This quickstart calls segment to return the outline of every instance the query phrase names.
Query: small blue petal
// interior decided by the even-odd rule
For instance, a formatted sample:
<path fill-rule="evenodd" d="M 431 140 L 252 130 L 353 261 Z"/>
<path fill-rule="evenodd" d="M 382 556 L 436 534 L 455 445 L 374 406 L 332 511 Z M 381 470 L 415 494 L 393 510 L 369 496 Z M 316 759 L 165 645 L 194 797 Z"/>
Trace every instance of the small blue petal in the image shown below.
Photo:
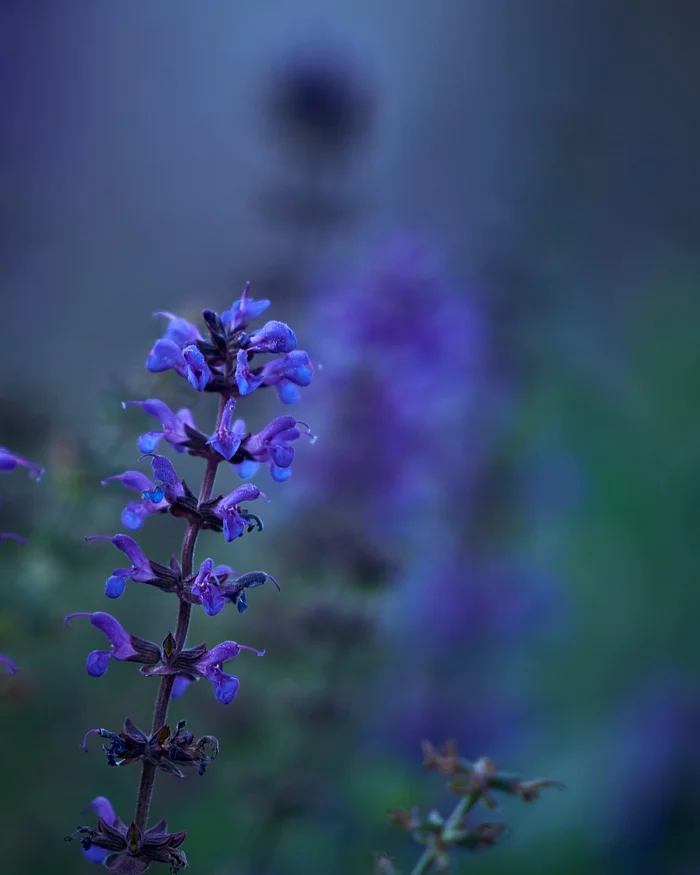
<path fill-rule="evenodd" d="M 109 662 L 112 655 L 111 651 L 93 651 L 87 655 L 86 668 L 88 674 L 93 677 L 101 677 L 107 670 Z"/>
<path fill-rule="evenodd" d="M 136 531 L 142 527 L 145 513 L 143 504 L 139 502 L 131 502 L 123 508 L 121 515 L 121 521 L 126 528 L 132 531 Z"/>
<path fill-rule="evenodd" d="M 141 453 L 147 454 L 154 452 L 163 435 L 163 431 L 151 431 L 140 436 L 137 441 L 137 446 Z"/>
<path fill-rule="evenodd" d="M 171 693 L 171 699 L 176 699 L 182 696 L 192 681 L 188 678 L 184 676 L 176 676 Z"/>
<path fill-rule="evenodd" d="M 126 585 L 126 578 L 113 575 L 107 579 L 105 586 L 105 595 L 109 598 L 115 599 L 120 597 L 124 592 Z"/>
<path fill-rule="evenodd" d="M 152 490 L 147 490 L 141 493 L 143 500 L 149 500 L 156 504 L 157 504 L 163 500 L 165 493 L 165 486 L 161 484 Z"/>
<path fill-rule="evenodd" d="M 221 671 L 219 671 L 216 678 L 213 680 L 213 684 L 216 697 L 221 704 L 229 704 L 236 697 L 240 683 L 237 677 L 228 675 Z"/>
<path fill-rule="evenodd" d="M 87 848 L 81 847 L 81 851 L 84 857 L 91 862 L 96 863 L 102 863 L 110 853 L 110 851 L 92 845 Z"/>
<path fill-rule="evenodd" d="M 280 401 L 285 404 L 292 404 L 298 402 L 301 396 L 297 386 L 286 380 L 281 380 L 277 387 L 277 393 Z"/>
<path fill-rule="evenodd" d="M 236 603 L 239 614 L 243 614 L 248 609 L 248 605 L 245 591 L 238 598 Z"/>
<path fill-rule="evenodd" d="M 270 468 L 272 477 L 276 482 L 284 482 L 290 478 L 292 474 L 292 469 L 289 467 L 285 468 L 281 468 L 277 465 L 271 464 Z"/>
<path fill-rule="evenodd" d="M 259 463 L 252 460 L 245 460 L 234 466 L 240 479 L 247 479 L 255 475 L 259 467 Z"/>

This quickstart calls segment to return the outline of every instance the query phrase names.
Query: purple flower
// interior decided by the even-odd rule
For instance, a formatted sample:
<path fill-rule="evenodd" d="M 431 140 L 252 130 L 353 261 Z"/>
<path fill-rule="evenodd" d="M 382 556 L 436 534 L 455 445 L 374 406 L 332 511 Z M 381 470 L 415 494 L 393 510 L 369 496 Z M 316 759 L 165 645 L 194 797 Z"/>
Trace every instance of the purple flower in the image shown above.
<path fill-rule="evenodd" d="M 6 666 L 9 673 L 11 675 L 15 674 L 18 670 L 16 664 L 11 660 L 7 657 L 0 653 L 0 662 Z"/>
<path fill-rule="evenodd" d="M 192 682 L 193 679 L 182 675 L 180 675 L 175 678 L 172 689 L 170 698 L 173 700 L 180 698 Z"/>
<path fill-rule="evenodd" d="M 97 796 L 82 813 L 84 813 L 90 808 L 92 808 L 97 817 L 102 820 L 109 826 L 114 826 L 119 820 L 109 800 L 103 796 Z M 88 844 L 87 847 L 81 843 L 81 850 L 85 858 L 94 863 L 102 863 L 108 855 L 109 851 L 95 845 Z"/>
<path fill-rule="evenodd" d="M 89 536 L 84 539 L 88 542 L 99 540 L 109 541 L 118 549 L 123 552 L 132 563 L 131 567 L 115 569 L 105 583 L 105 594 L 110 598 L 119 598 L 123 593 L 128 579 L 135 582 L 148 583 L 154 581 L 157 576 L 154 572 L 152 565 L 136 543 L 131 537 L 122 534 L 118 534 L 112 537 L 106 536 Z"/>
<path fill-rule="evenodd" d="M 142 497 L 142 501 L 133 501 L 128 503 L 122 511 L 121 518 L 123 525 L 127 528 L 134 531 L 140 529 L 145 519 L 148 515 L 161 512 L 168 509 L 169 504 L 165 497 L 165 486 L 161 484 L 157 486 L 142 472 L 130 470 L 118 475 L 111 476 L 100 482 L 102 486 L 114 481 L 120 482 L 124 487 L 139 492 Z"/>
<path fill-rule="evenodd" d="M 224 565 L 214 568 L 213 559 L 207 558 L 202 563 L 192 586 L 191 591 L 200 601 L 206 613 L 210 616 L 216 616 L 225 605 L 227 600 L 221 592 L 219 576 L 227 577 L 232 573 L 230 567 Z"/>
<path fill-rule="evenodd" d="M 173 503 L 186 494 L 181 481 L 176 472 L 171 462 L 167 457 L 151 453 L 148 453 L 141 457 L 151 457 L 151 465 L 155 478 L 161 482 L 163 489 L 163 494 L 166 502 Z M 159 497 L 160 491 L 154 496 L 146 496 L 151 499 Z"/>
<path fill-rule="evenodd" d="M 179 453 L 185 452 L 189 436 L 187 432 L 187 428 L 194 431 L 195 427 L 191 412 L 184 408 L 175 413 L 163 402 L 158 399 L 148 399 L 144 401 L 130 401 L 122 402 L 122 407 L 135 406 L 141 406 L 145 412 L 158 419 L 162 426 L 162 430 L 156 430 L 145 433 L 138 438 L 137 445 L 141 453 L 150 453 L 154 451 L 162 438 Z"/>
<path fill-rule="evenodd" d="M 187 345 L 183 351 L 183 356 L 185 363 L 185 375 L 190 383 L 197 391 L 203 392 L 211 378 L 211 372 L 203 355 L 195 345 Z"/>
<path fill-rule="evenodd" d="M 288 353 L 296 348 L 296 336 L 290 327 L 282 322 L 273 320 L 267 322 L 263 327 L 252 334 L 246 349 L 251 352 L 264 353 Z"/>
<path fill-rule="evenodd" d="M 308 386 L 312 380 L 313 369 L 307 353 L 300 350 L 295 350 L 278 358 L 265 363 L 262 368 L 250 369 L 248 358 L 246 350 L 240 350 L 237 357 L 237 365 L 235 373 L 236 382 L 240 395 L 244 396 L 248 395 L 261 386 L 276 386 L 279 398 L 284 403 L 295 403 L 299 397 L 297 386 Z"/>
<path fill-rule="evenodd" d="M 221 499 L 214 508 L 214 514 L 222 520 L 225 539 L 230 542 L 241 536 L 246 528 L 252 529 L 251 519 L 261 528 L 262 524 L 257 517 L 241 510 L 239 505 L 245 501 L 252 501 L 262 496 L 264 500 L 268 501 L 267 497 L 254 484 L 243 484 Z"/>
<path fill-rule="evenodd" d="M 230 310 L 224 311 L 221 315 L 221 320 L 224 325 L 233 331 L 237 331 L 246 328 L 248 323 L 258 318 L 263 312 L 269 308 L 271 302 L 265 298 L 258 301 L 247 295 L 250 287 L 249 281 L 245 286 L 241 297 L 231 305 Z"/>
<path fill-rule="evenodd" d="M 313 368 L 307 353 L 300 350 L 296 350 L 264 364 L 261 372 L 262 384 L 266 386 L 275 386 L 279 398 L 282 403 L 288 404 L 297 402 L 300 396 L 297 386 L 306 387 L 312 382 Z"/>
<path fill-rule="evenodd" d="M 155 317 L 160 316 L 166 317 L 169 321 L 163 339 L 174 343 L 181 349 L 188 344 L 194 343 L 203 339 L 196 325 L 181 317 L 179 317 L 167 311 L 159 311 L 153 314 Z"/>
<path fill-rule="evenodd" d="M 263 462 L 269 465 L 273 479 L 279 482 L 287 480 L 291 475 L 291 465 L 294 458 L 294 448 L 288 445 L 304 434 L 315 440 L 307 425 L 291 416 L 286 415 L 278 417 L 270 422 L 266 427 L 246 441 L 245 449 L 256 462 Z"/>
<path fill-rule="evenodd" d="M 259 651 L 254 648 L 231 641 L 226 641 L 209 650 L 202 644 L 176 655 L 171 635 L 163 644 L 161 661 L 156 665 L 144 665 L 141 671 L 145 676 L 174 674 L 183 675 L 191 680 L 202 678 L 209 680 L 213 685 L 216 698 L 223 704 L 229 704 L 235 697 L 239 687 L 238 677 L 226 674 L 220 666 L 227 661 L 237 657 L 242 650 L 248 650 L 262 657 L 266 651 Z"/>
<path fill-rule="evenodd" d="M 268 580 L 272 580 L 279 591 L 279 585 L 273 577 L 265 572 L 258 571 L 244 574 L 229 582 L 235 574 L 229 566 L 223 565 L 214 567 L 213 560 L 207 558 L 202 563 L 191 588 L 191 593 L 198 598 L 207 614 L 213 616 L 219 613 L 226 604 L 230 602 L 237 605 L 239 613 L 244 613 L 248 606 L 246 595 L 246 590 L 263 584 Z"/>
<path fill-rule="evenodd" d="M 169 324 L 163 337 L 157 341 L 148 356 L 146 364 L 147 369 L 152 372 L 161 372 L 172 369 L 182 376 L 186 376 L 187 364 L 183 354 L 183 347 L 203 339 L 195 325 L 184 319 L 165 311 L 161 311 L 154 314 L 156 316 L 164 316 L 170 320 Z"/>
<path fill-rule="evenodd" d="M 38 481 L 43 475 L 44 469 L 36 465 L 25 458 L 15 453 L 4 447 L 0 446 L 0 472 L 9 472 L 20 466 L 27 468 L 33 478 Z"/>
<path fill-rule="evenodd" d="M 234 456 L 246 434 L 243 420 L 236 420 L 231 427 L 231 421 L 235 408 L 235 399 L 231 398 L 226 402 L 219 426 L 207 443 L 213 447 L 222 457 L 228 461 Z"/>
<path fill-rule="evenodd" d="M 105 634 L 111 645 L 111 649 L 107 651 L 96 650 L 89 653 L 86 662 L 86 672 L 93 677 L 100 677 L 107 671 L 109 660 L 140 662 L 146 664 L 156 664 L 160 657 L 160 648 L 150 642 L 129 634 L 112 615 L 102 612 L 76 612 L 68 615 L 63 620 L 67 624 L 75 617 L 86 617 L 90 619 L 90 623 Z"/>
<path fill-rule="evenodd" d="M 16 541 L 22 544 L 26 544 L 26 539 L 14 533 L 0 532 L 0 544 L 5 539 L 11 539 Z"/>

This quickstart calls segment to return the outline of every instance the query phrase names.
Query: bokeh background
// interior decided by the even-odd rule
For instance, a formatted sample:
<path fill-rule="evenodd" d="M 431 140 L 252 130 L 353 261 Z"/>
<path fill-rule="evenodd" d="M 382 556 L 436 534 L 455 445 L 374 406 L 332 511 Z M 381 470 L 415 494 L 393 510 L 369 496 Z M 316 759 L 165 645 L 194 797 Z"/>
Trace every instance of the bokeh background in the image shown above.
<path fill-rule="evenodd" d="M 99 633 L 60 622 L 69 611 L 112 609 L 134 633 L 161 640 L 175 607 L 157 591 L 131 584 L 123 600 L 106 606 L 101 586 L 118 559 L 111 547 L 83 542 L 84 534 L 114 534 L 126 496 L 102 478 L 138 465 L 135 437 L 153 425 L 124 399 L 154 397 L 190 406 L 204 431 L 215 417 L 210 397 L 198 397 L 173 374 L 147 375 L 142 362 L 162 327 L 150 314 L 164 308 L 195 318 L 202 307 L 227 308 L 249 279 L 256 297 L 273 298 L 271 317 L 290 322 L 317 365 L 314 382 L 294 410 L 320 437 L 299 449 L 292 480 L 275 485 L 263 469 L 255 480 L 270 496 L 265 531 L 232 544 L 207 534 L 199 552 L 243 570 L 264 567 L 283 585 L 253 591 L 247 614 L 196 615 L 191 641 L 231 638 L 268 650 L 265 659 L 239 658 L 240 694 L 224 708 L 201 683 L 172 705 L 172 717 L 220 738 L 223 753 L 203 778 L 158 779 L 154 810 L 187 835 L 191 871 L 211 875 L 352 875 L 373 870 L 372 852 L 385 851 L 409 872 L 419 851 L 385 819 L 388 808 L 451 805 L 439 777 L 421 772 L 420 740 L 455 738 L 466 756 L 488 755 L 505 769 L 565 782 L 532 806 L 506 798 L 502 816 L 514 833 L 501 847 L 460 860 L 457 872 L 685 875 L 697 872 L 700 693 L 698 618 L 700 215 L 697 36 L 700 14 L 694 3 L 614 0 L 401 0 L 322 2 L 7 0 L 0 5 L 0 442 L 48 468 L 39 485 L 17 471 L 1 479 L 0 528 L 26 535 L 27 547 L 8 541 L 0 547 L 0 648 L 21 666 L 17 676 L 0 675 L 0 829 L 4 872 L 20 875 L 96 872 L 63 837 L 87 818 L 79 812 L 95 795 L 107 795 L 125 819 L 133 808 L 138 769 L 108 769 L 96 742 L 85 756 L 79 742 L 91 726 L 118 728 L 126 715 L 147 726 L 156 683 L 117 663 L 98 681 L 84 674 L 84 657 Z M 151 557 L 164 562 L 179 546 L 181 523 L 157 516 L 138 538 Z M 238 409 L 255 429 L 280 412 L 275 399 L 259 392 Z M 180 466 L 190 483 L 199 476 L 196 460 Z M 233 489 L 234 473 L 222 471 L 219 489 Z"/>

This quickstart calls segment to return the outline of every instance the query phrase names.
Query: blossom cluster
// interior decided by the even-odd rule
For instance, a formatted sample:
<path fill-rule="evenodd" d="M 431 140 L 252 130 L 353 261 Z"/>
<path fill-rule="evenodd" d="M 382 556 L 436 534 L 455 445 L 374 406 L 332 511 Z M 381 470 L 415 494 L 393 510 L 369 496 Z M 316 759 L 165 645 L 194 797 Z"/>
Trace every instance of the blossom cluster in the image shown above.
<path fill-rule="evenodd" d="M 9 472 L 14 470 L 19 467 L 23 467 L 27 469 L 31 477 L 35 480 L 40 480 L 45 470 L 24 457 L 4 447 L 0 446 L 0 472 Z M 10 674 L 15 674 L 17 670 L 16 664 L 8 657 L 0 652 L 0 663 L 4 665 Z M 22 544 L 25 544 L 25 539 L 21 536 L 17 534 L 8 532 L 0 532 L 0 543 L 6 539 L 14 540 Z"/>
<path fill-rule="evenodd" d="M 83 747 L 92 734 L 108 741 L 102 746 L 111 767 L 141 762 L 142 772 L 136 811 L 130 823 L 118 817 L 108 799 L 99 796 L 90 804 L 98 819 L 96 827 L 80 826 L 67 840 L 79 837 L 84 856 L 116 874 L 140 875 L 154 862 L 166 862 L 174 873 L 188 866 L 181 848 L 186 832 L 169 833 L 164 819 L 148 828 L 148 817 L 156 770 L 184 778 L 183 766 L 195 766 L 201 775 L 220 749 L 216 737 L 207 734 L 198 738 L 180 721 L 173 732 L 167 722 L 168 701 L 182 695 L 190 684 L 203 679 L 210 682 L 217 701 L 230 705 L 239 690 L 239 679 L 222 668 L 244 650 L 262 656 L 266 651 L 228 640 L 210 648 L 204 643 L 189 647 L 186 641 L 192 609 L 199 606 L 212 617 L 231 603 L 241 615 L 248 609 L 248 591 L 270 581 L 279 589 L 277 581 L 265 571 L 238 572 L 207 557 L 194 567 L 195 544 L 200 530 L 221 531 L 228 543 L 263 527 L 261 518 L 244 506 L 266 496 L 253 483 L 243 483 L 225 495 L 214 493 L 216 473 L 220 464 L 229 464 L 242 480 L 251 477 L 261 463 L 268 466 L 273 479 L 281 483 L 289 478 L 295 453 L 294 443 L 304 436 L 314 439 L 307 424 L 290 415 L 279 416 L 258 432 L 248 431 L 243 420 L 234 418 L 238 401 L 255 391 L 273 386 L 283 404 L 293 403 L 311 380 L 313 368 L 307 352 L 297 350 L 295 333 L 283 322 L 269 321 L 255 331 L 247 326 L 270 306 L 270 301 L 252 299 L 247 285 L 242 295 L 225 313 L 203 310 L 206 337 L 193 322 L 166 312 L 155 314 L 169 319 L 166 331 L 149 352 L 146 365 L 150 372 L 173 370 L 197 391 L 219 395 L 219 415 L 211 435 L 198 430 L 189 409 L 174 411 L 160 399 L 124 402 L 123 407 L 136 406 L 157 419 L 161 428 L 143 433 L 137 442 L 141 460 L 147 460 L 153 476 L 134 469 L 105 478 L 103 484 L 115 482 L 139 493 L 139 500 L 128 502 L 121 516 L 124 528 L 137 531 L 151 514 L 164 513 L 187 521 L 180 555 L 163 564 L 147 557 L 133 538 L 125 534 L 87 536 L 86 541 L 107 541 L 124 554 L 129 564 L 111 571 L 103 589 L 110 600 L 122 597 L 128 582 L 149 585 L 178 598 L 177 622 L 159 644 L 131 633 L 110 613 L 77 611 L 65 616 L 66 623 L 82 617 L 106 637 L 109 647 L 89 652 L 85 669 L 91 677 L 103 677 L 112 661 L 138 663 L 143 676 L 161 678 L 150 732 L 142 730 L 128 716 L 120 733 L 101 728 L 88 730 Z M 204 460 L 206 467 L 198 495 L 178 475 L 171 459 L 156 452 L 161 444 Z M 258 356 L 273 356 L 260 363 Z"/>

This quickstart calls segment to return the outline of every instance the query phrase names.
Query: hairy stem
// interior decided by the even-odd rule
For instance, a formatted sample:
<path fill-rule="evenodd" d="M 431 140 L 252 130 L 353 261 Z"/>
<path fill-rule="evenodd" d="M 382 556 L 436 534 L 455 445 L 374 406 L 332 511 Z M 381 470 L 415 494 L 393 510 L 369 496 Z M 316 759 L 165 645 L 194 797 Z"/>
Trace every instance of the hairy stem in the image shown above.
<path fill-rule="evenodd" d="M 460 799 L 445 824 L 442 833 L 448 841 L 451 832 L 458 827 L 462 820 L 476 803 L 479 795 L 471 794 Z M 433 848 L 428 847 L 423 853 L 412 870 L 410 875 L 424 875 L 429 872 L 436 859 L 436 854 Z"/>
<path fill-rule="evenodd" d="M 144 760 L 138 793 L 134 820 L 141 830 L 146 829 L 155 780 L 156 766 Z M 153 734 L 165 724 L 171 695 L 176 675 L 164 675 L 161 680 L 154 708 L 151 733 Z M 190 521 L 183 537 L 180 562 L 183 578 L 190 576 L 193 570 L 194 551 L 200 528 L 198 522 Z M 191 604 L 180 598 L 175 636 L 177 653 L 184 648 L 188 632 L 191 613 Z M 198 501 L 201 504 L 211 498 L 220 459 L 213 457 L 209 457 L 201 485 Z M 217 421 L 217 429 L 220 423 L 225 401 L 222 395 Z"/>

